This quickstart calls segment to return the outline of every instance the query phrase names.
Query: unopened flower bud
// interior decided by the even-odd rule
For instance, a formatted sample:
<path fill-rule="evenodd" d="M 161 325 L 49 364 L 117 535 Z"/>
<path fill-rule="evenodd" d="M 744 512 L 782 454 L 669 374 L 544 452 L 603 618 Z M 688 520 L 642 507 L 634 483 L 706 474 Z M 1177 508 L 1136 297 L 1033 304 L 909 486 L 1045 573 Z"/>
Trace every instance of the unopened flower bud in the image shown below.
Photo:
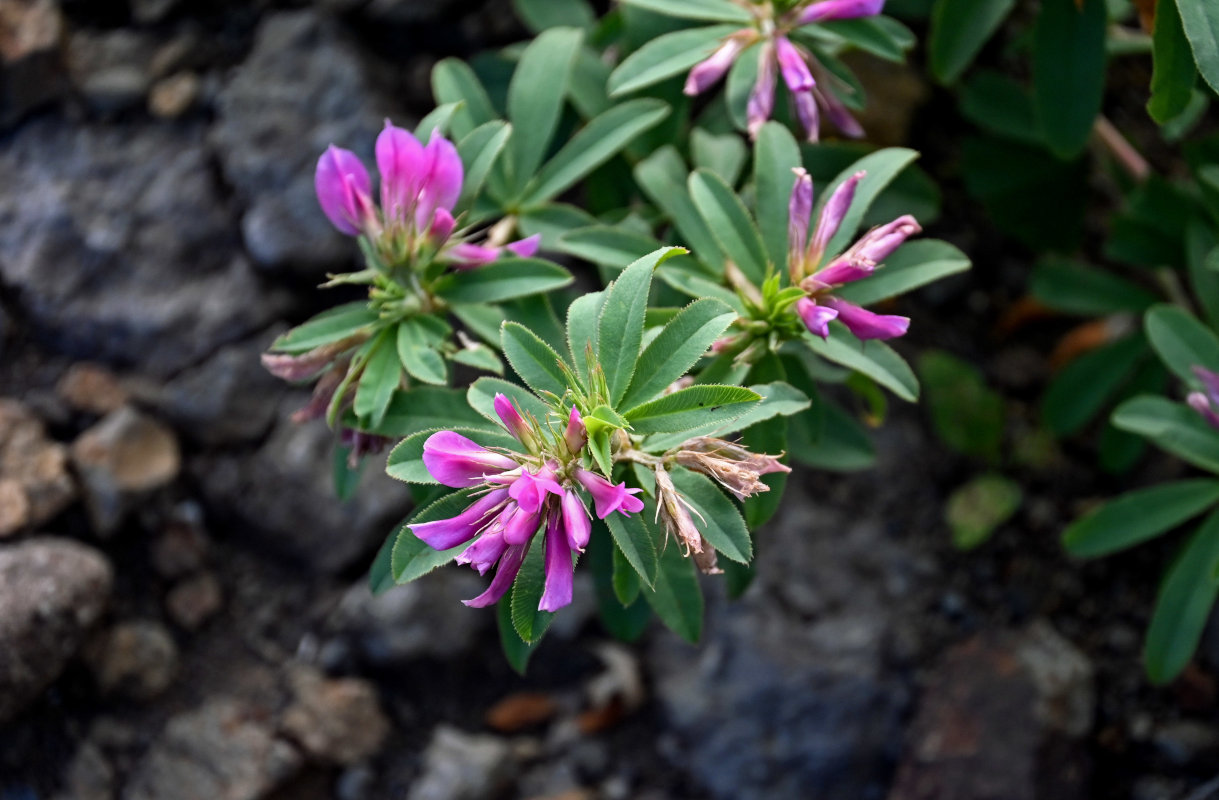
<path fill-rule="evenodd" d="M 570 412 L 567 426 L 563 436 L 570 452 L 574 455 L 578 455 L 587 443 L 588 435 L 577 407 L 573 406 Z"/>
<path fill-rule="evenodd" d="M 536 451 L 536 440 L 529 424 L 517 409 L 510 399 L 501 393 L 497 393 L 494 398 L 493 404 L 496 412 L 507 430 L 528 448 L 531 452 Z"/>

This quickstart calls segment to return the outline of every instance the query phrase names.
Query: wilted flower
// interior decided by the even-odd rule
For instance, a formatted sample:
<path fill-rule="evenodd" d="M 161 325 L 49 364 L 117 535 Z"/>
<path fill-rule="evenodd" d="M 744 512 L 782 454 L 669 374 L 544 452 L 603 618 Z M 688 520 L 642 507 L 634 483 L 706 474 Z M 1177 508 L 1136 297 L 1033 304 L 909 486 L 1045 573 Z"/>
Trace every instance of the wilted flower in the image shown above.
<path fill-rule="evenodd" d="M 760 5 L 755 12 L 758 18 L 756 27 L 742 29 L 725 38 L 719 48 L 692 69 L 685 84 L 684 93 L 692 96 L 702 93 L 724 77 L 736 59 L 751 45 L 759 41 L 757 78 L 748 99 L 747 114 L 749 132 L 754 138 L 773 112 L 777 79 L 781 75 L 790 95 L 798 119 L 810 142 L 818 141 L 821 111 L 845 136 L 862 137 L 862 129 L 830 86 L 839 81 L 809 51 L 791 39 L 791 32 L 803 26 L 835 20 L 874 16 L 882 12 L 885 0 L 811 0 L 775 17 L 769 3 Z"/>
<path fill-rule="evenodd" d="M 797 179 L 791 197 L 789 212 L 789 246 L 788 265 L 792 283 L 804 289 L 807 294 L 796 302 L 795 310 L 809 331 L 827 339 L 829 322 L 838 318 L 858 339 L 886 339 L 905 335 L 909 325 L 909 317 L 875 314 L 832 294 L 837 287 L 867 277 L 910 236 L 922 230 L 913 216 L 905 215 L 890 223 L 872 229 L 844 253 L 827 259 L 825 251 L 851 206 L 857 186 L 865 173 L 859 172 L 849 178 L 833 192 L 820 213 L 810 242 L 808 233 L 812 215 L 813 187 L 811 178 L 805 170 L 796 168 Z"/>
<path fill-rule="evenodd" d="M 1192 370 L 1194 374 L 1202 383 L 1204 391 L 1200 392 L 1191 392 L 1187 397 L 1187 403 L 1193 408 L 1213 427 L 1219 429 L 1219 374 L 1206 369 L 1200 366 L 1193 366 Z"/>
<path fill-rule="evenodd" d="M 769 491 L 770 487 L 760 480 L 762 475 L 774 473 L 790 473 L 791 469 L 779 461 L 777 457 L 753 452 L 737 444 L 713 437 L 697 437 L 684 443 L 673 455 L 677 464 L 710 477 L 718 482 L 741 501 L 758 493 Z"/>
<path fill-rule="evenodd" d="M 456 559 L 484 574 L 498 564 L 497 572 L 486 592 L 464 603 L 480 608 L 498 602 L 511 586 L 538 531 L 545 527 L 545 585 L 538 609 L 551 612 L 569 604 L 572 598 L 573 554 L 586 548 L 591 534 L 591 520 L 578 486 L 589 492 L 601 519 L 616 510 L 624 514 L 637 513 L 644 505 L 625 484 L 615 484 L 580 467 L 567 441 L 563 442 L 564 453 L 545 453 L 534 421 L 526 417 L 505 395 L 497 394 L 493 406 L 507 428 L 523 443 L 533 442 L 530 454 L 486 448 L 453 431 L 439 431 L 425 441 L 422 461 L 433 478 L 453 488 L 477 487 L 479 496 L 466 510 L 454 518 L 410 525 L 417 537 L 439 551 L 471 542 Z M 569 417 L 568 432 L 583 428 L 577 412 Z"/>
<path fill-rule="evenodd" d="M 694 557 L 696 563 L 703 572 L 711 574 L 722 572 L 716 566 L 716 555 L 714 550 L 695 526 L 691 513 L 692 507 L 677 489 L 664 466 L 657 466 L 655 470 L 657 505 L 656 519 L 663 525 L 667 535 L 676 539 L 682 545 L 684 555 Z"/>

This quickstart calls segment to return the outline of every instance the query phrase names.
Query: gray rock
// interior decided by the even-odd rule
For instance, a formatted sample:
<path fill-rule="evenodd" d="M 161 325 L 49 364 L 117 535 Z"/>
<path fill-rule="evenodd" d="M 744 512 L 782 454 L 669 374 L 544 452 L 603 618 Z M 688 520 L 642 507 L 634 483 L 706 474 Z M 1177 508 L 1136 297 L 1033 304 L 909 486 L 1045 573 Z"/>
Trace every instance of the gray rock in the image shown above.
<path fill-rule="evenodd" d="M 63 777 L 63 786 L 59 794 L 55 795 L 53 800 L 113 800 L 116 780 L 113 767 L 98 746 L 87 739 L 79 747 L 69 763 Z"/>
<path fill-rule="evenodd" d="M 332 474 L 334 435 L 320 422 L 297 425 L 286 419 L 291 411 L 305 404 L 306 397 L 296 393 L 288 395 L 280 410 L 280 418 L 266 442 L 253 454 L 215 454 L 198 457 L 189 468 L 201 486 L 211 514 L 222 519 L 235 517 L 251 528 L 249 538 L 318 572 L 332 575 L 362 558 L 369 558 L 404 515 L 411 502 L 404 486 L 384 474 L 384 455 L 369 457 L 357 494 L 348 503 L 339 503 L 334 494 Z"/>
<path fill-rule="evenodd" d="M 152 82 L 150 66 L 157 48 L 157 42 L 149 35 L 128 29 L 121 29 L 105 32 L 81 31 L 72 35 L 70 42 L 70 65 L 73 80 L 89 107 L 100 116 L 110 116 L 142 106 Z"/>
<path fill-rule="evenodd" d="M 7 721 L 31 702 L 58 677 L 70 657 L 78 650 L 87 632 L 105 609 L 113 580 L 111 567 L 102 554 L 92 548 L 69 540 L 40 538 L 0 548 L 0 722 Z"/>
<path fill-rule="evenodd" d="M 369 682 L 354 678 L 328 679 L 308 666 L 294 665 L 289 674 L 294 699 L 284 713 L 281 725 L 285 734 L 300 745 L 311 758 L 324 764 L 351 766 L 367 761 L 379 752 L 390 732 L 390 723 L 381 709 L 375 687 Z"/>
<path fill-rule="evenodd" d="M 217 100 L 218 120 L 212 136 L 227 180 L 234 186 L 247 204 L 242 226 L 247 248 L 258 264 L 271 269 L 292 269 L 314 278 L 352 258 L 353 244 L 331 228 L 317 206 L 312 179 L 317 158 L 333 143 L 370 156 L 375 137 L 390 106 L 372 92 L 357 48 L 342 36 L 335 21 L 310 9 L 269 15 L 261 22 L 250 57 L 237 69 Z"/>
<path fill-rule="evenodd" d="M 273 335 L 260 335 L 248 341 L 223 348 L 201 364 L 185 371 L 166 384 L 156 399 L 157 406 L 190 439 L 206 445 L 229 445 L 256 441 L 264 436 L 272 424 L 285 388 L 283 383 L 269 374 L 261 365 L 259 356 L 272 339 Z"/>
<path fill-rule="evenodd" d="M 88 649 L 89 661 L 100 689 L 107 694 L 111 693 L 138 700 L 148 700 L 160 695 L 172 684 L 177 672 L 179 659 L 177 646 L 169 631 L 161 624 L 150 621 L 133 621 L 118 624 L 97 639 Z"/>
<path fill-rule="evenodd" d="M 657 636 L 649 656 L 659 698 L 678 736 L 675 757 L 716 797 L 750 800 L 815 797 L 819 800 L 862 800 L 884 796 L 887 772 L 900 746 L 902 714 L 909 691 L 903 679 L 886 672 L 886 657 L 895 624 L 895 601 L 907 590 L 910 555 L 886 538 L 880 525 L 829 505 L 813 507 L 806 494 L 789 490 L 783 512 L 767 533 L 759 555 L 758 580 L 742 600 L 729 605 L 711 596 L 703 644 L 691 648 L 670 635 Z"/>
<path fill-rule="evenodd" d="M 1196 720 L 1183 719 L 1164 723 L 1156 727 L 1152 736 L 1152 741 L 1157 750 L 1173 763 L 1180 766 L 1204 767 L 1213 765 L 1219 757 L 1219 727 Z"/>
<path fill-rule="evenodd" d="M 259 800 L 298 772 L 302 764 L 302 757 L 290 744 L 275 737 L 262 710 L 248 708 L 230 699 L 213 699 L 199 709 L 174 716 L 137 766 L 122 794 L 123 800 Z"/>
<path fill-rule="evenodd" d="M 949 797 L 959 800 L 1036 800 L 1040 798 L 1083 797 L 1088 795 L 1089 763 L 1080 739 L 1090 727 L 1095 705 L 1092 667 L 1087 658 L 1043 621 L 1022 630 L 990 633 L 976 637 L 948 652 L 929 678 L 889 800 L 930 800 Z"/>
<path fill-rule="evenodd" d="M 159 22 L 169 15 L 180 4 L 180 0 L 130 0 L 133 18 L 138 22 L 145 24 Z"/>
<path fill-rule="evenodd" d="M 95 357 L 122 363 L 138 363 L 143 371 L 157 375 L 169 374 L 269 324 L 285 306 L 282 293 L 263 292 L 238 251 L 233 222 L 216 188 L 200 127 L 192 125 L 113 125 L 78 128 L 55 119 L 41 118 L 25 125 L 0 152 L 0 182 L 23 187 L 23 192 L 0 195 L 0 278 L 16 291 L 33 327 L 57 347 L 84 358 Z"/>
<path fill-rule="evenodd" d="M 480 800 L 495 796 L 511 778 L 515 766 L 510 745 L 497 737 L 469 734 L 447 725 L 439 725 L 424 755 L 423 772 L 410 788 L 407 800 Z"/>
<path fill-rule="evenodd" d="M 208 572 L 204 572 L 184 580 L 173 587 L 166 596 L 165 605 L 172 620 L 181 628 L 191 631 L 196 630 L 222 610 L 224 600 L 222 587 L 216 576 Z"/>

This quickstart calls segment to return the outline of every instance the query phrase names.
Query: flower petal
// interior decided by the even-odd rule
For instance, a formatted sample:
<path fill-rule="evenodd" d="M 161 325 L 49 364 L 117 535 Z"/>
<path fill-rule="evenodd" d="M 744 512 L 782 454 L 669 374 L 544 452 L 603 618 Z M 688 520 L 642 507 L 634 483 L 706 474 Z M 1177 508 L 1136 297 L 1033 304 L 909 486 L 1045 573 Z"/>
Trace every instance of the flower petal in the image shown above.
<path fill-rule="evenodd" d="M 778 36 L 775 40 L 777 60 L 783 79 L 791 93 L 808 92 L 815 86 L 814 78 L 803 55 L 797 47 L 786 36 Z"/>
<path fill-rule="evenodd" d="M 810 332 L 823 338 L 828 338 L 829 332 L 828 323 L 838 317 L 838 311 L 818 304 L 812 299 L 805 297 L 797 301 L 795 308 L 797 313 Z"/>
<path fill-rule="evenodd" d="M 361 208 L 360 195 L 369 196 L 371 192 L 371 181 L 367 170 L 356 155 L 350 151 L 331 145 L 319 159 L 315 174 L 315 188 L 322 210 L 334 226 L 345 235 L 358 236 L 361 232 Z"/>
<path fill-rule="evenodd" d="M 852 303 L 832 297 L 826 297 L 823 302 L 838 311 L 838 319 L 847 326 L 851 333 L 861 340 L 895 338 L 906 334 L 909 326 L 910 318 L 893 315 L 880 315 L 866 310 Z"/>
<path fill-rule="evenodd" d="M 424 174 L 424 148 L 411 133 L 394 125 L 387 119 L 384 128 L 377 138 L 375 151 L 377 163 L 381 176 L 381 190 L 382 210 L 387 220 L 406 222 L 415 202 Z"/>
<path fill-rule="evenodd" d="M 796 177 L 789 203 L 789 264 L 792 268 L 793 282 L 798 282 L 797 276 L 803 274 L 803 262 L 808 236 L 813 204 L 813 184 L 811 176 L 802 168 L 793 168 Z"/>
<path fill-rule="evenodd" d="M 520 258 L 529 258 L 534 256 L 538 252 L 541 242 L 541 234 L 534 235 L 508 244 L 504 248 Z"/>
<path fill-rule="evenodd" d="M 441 551 L 450 549 L 473 539 L 485 524 L 489 515 L 507 500 L 508 491 L 501 489 L 489 493 L 481 497 L 460 514 L 452 518 L 408 525 L 414 535 L 434 549 Z"/>
<path fill-rule="evenodd" d="M 822 0 L 803 10 L 797 20 L 797 25 L 803 25 L 841 19 L 848 19 L 876 15 L 882 12 L 886 0 Z"/>
<path fill-rule="evenodd" d="M 518 574 L 526 553 L 527 547 L 522 545 L 507 548 L 500 559 L 497 571 L 487 590 L 475 598 L 462 602 L 465 606 L 476 608 L 482 608 L 495 604 L 506 594 Z"/>
<path fill-rule="evenodd" d="M 442 484 L 457 488 L 463 488 L 483 483 L 485 476 L 515 469 L 519 464 L 507 456 L 490 451 L 467 438 L 451 431 L 440 431 L 429 437 L 424 444 L 423 461 L 430 475 Z"/>
<path fill-rule="evenodd" d="M 552 514 L 547 526 L 545 541 L 545 578 L 543 591 L 538 608 L 542 611 L 554 612 L 570 604 L 573 596 L 574 568 L 571 551 L 561 523 L 557 515 Z"/>
<path fill-rule="evenodd" d="M 565 492 L 561 502 L 562 519 L 568 545 L 573 550 L 583 551 L 591 538 L 591 522 L 587 509 L 575 490 Z"/>
<path fill-rule="evenodd" d="M 744 48 L 745 42 L 743 37 L 734 35 L 726 39 L 710 57 L 696 65 L 689 73 L 683 90 L 686 95 L 693 96 L 700 94 L 722 79 Z"/>
<path fill-rule="evenodd" d="M 751 138 L 756 138 L 762 126 L 772 116 L 777 77 L 776 70 L 775 48 L 772 42 L 765 42 L 759 49 L 759 60 L 757 80 L 748 98 L 747 109 L 748 130 Z"/>

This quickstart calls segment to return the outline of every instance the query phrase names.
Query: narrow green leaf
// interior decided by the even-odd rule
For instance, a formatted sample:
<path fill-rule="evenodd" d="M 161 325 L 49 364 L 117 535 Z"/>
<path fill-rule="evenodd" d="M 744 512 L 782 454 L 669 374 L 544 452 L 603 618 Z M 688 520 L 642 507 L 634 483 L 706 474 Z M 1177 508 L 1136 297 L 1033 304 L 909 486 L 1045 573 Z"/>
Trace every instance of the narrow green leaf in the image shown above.
<path fill-rule="evenodd" d="M 447 275 L 437 283 L 436 294 L 451 304 L 491 303 L 555 290 L 571 283 L 573 277 L 563 268 L 546 260 L 531 258 L 502 258 L 479 269 Z"/>
<path fill-rule="evenodd" d="M 408 525 L 425 523 L 457 516 L 471 504 L 471 490 L 467 489 L 448 494 L 414 514 L 398 531 L 391 558 L 393 578 L 397 584 L 408 583 L 452 561 L 467 545 L 463 544 L 444 551 L 434 550 L 412 533 Z"/>
<path fill-rule="evenodd" d="M 661 553 L 654 587 L 644 587 L 641 593 L 665 625 L 687 641 L 697 643 L 702 633 L 704 602 L 692 559 L 684 557 L 679 546 L 671 542 Z"/>
<path fill-rule="evenodd" d="M 1219 235 L 1207 224 L 1200 220 L 1192 220 L 1186 231 L 1186 259 L 1190 285 L 1194 296 L 1198 301 L 1204 312 L 1206 321 L 1212 330 L 1219 326 L 1219 272 L 1215 268 L 1219 263 Z"/>
<path fill-rule="evenodd" d="M 1219 591 L 1219 582 L 1215 577 L 1215 570 L 1219 563 L 1219 510 L 1208 516 L 1177 557 L 1163 579 L 1144 644 L 1144 662 L 1149 677 L 1154 683 L 1163 684 L 1172 680 L 1185 668 L 1195 651 Z"/>
<path fill-rule="evenodd" d="M 615 542 L 611 538 L 612 552 L 612 587 L 616 598 L 624 607 L 632 605 L 639 596 L 642 585 L 640 574 L 630 563 Z"/>
<path fill-rule="evenodd" d="M 544 590 L 545 579 L 544 536 L 540 533 L 534 536 L 511 590 L 511 619 L 513 628 L 523 641 L 528 644 L 535 644 L 539 642 L 555 616 L 553 612 L 540 611 L 538 607 Z"/>
<path fill-rule="evenodd" d="M 600 366 L 604 372 L 611 404 L 616 405 L 627 390 L 639 359 L 646 310 L 654 270 L 669 257 L 685 252 L 680 248 L 664 248 L 636 261 L 623 271 L 607 290 L 598 325 L 597 355 Z"/>
<path fill-rule="evenodd" d="M 468 404 L 477 414 L 498 426 L 502 424 L 498 415 L 494 409 L 494 398 L 496 394 L 503 394 L 511 400 L 522 413 L 531 415 L 541 423 L 545 423 L 550 413 L 550 408 L 527 389 L 523 387 L 498 378 L 483 377 L 476 380 L 467 390 L 466 399 Z"/>
<path fill-rule="evenodd" d="M 1219 473 L 1219 433 L 1210 427 L 1197 412 L 1185 405 L 1173 402 L 1164 397 L 1140 396 L 1127 401 L 1118 407 L 1112 416 L 1112 422 L 1117 428 L 1146 437 L 1159 447 L 1202 469 Z"/>
<path fill-rule="evenodd" d="M 591 28 L 596 21 L 596 13 L 586 0 L 513 0 L 513 5 L 517 15 L 532 32 L 536 34 L 551 28 L 560 27 Z"/>
<path fill-rule="evenodd" d="M 391 400 L 401 381 L 401 366 L 395 346 L 389 337 L 390 330 L 386 330 L 380 336 L 373 348 L 358 381 L 353 407 L 355 413 L 359 418 L 368 420 L 368 424 L 374 427 L 378 426 L 383 422 Z"/>
<path fill-rule="evenodd" d="M 803 339 L 817 355 L 865 375 L 891 391 L 898 397 L 909 402 L 917 402 L 919 390 L 917 379 L 904 360 L 888 346 L 877 340 L 862 342 L 854 338 L 845 328 L 836 322 L 830 325 L 831 335 L 827 341 L 808 333 Z"/>
<path fill-rule="evenodd" d="M 449 127 L 453 117 L 463 104 L 456 102 L 440 105 L 422 119 L 415 128 L 414 135 L 423 142 L 428 141 L 432 134 L 438 131 L 442 135 L 448 135 Z"/>
<path fill-rule="evenodd" d="M 951 494 L 945 508 L 945 519 L 952 531 L 954 545 L 961 550 L 971 550 L 985 543 L 999 527 L 1008 521 L 1019 509 L 1023 501 L 1023 493 L 1019 484 L 1012 480 L 996 473 L 987 473 L 974 478 Z"/>
<path fill-rule="evenodd" d="M 899 22 L 890 18 L 872 17 L 856 17 L 856 18 L 831 21 L 822 24 L 821 28 L 842 40 L 849 45 L 891 62 L 904 63 L 906 50 L 913 46 L 913 34 Z"/>
<path fill-rule="evenodd" d="M 692 248 L 698 259 L 713 269 L 716 274 L 722 271 L 723 257 L 715 240 L 691 198 L 687 187 L 688 170 L 680 155 L 672 145 L 665 145 L 638 164 L 634 171 L 635 180 L 648 198 L 660 208 L 672 222 L 683 240 Z"/>
<path fill-rule="evenodd" d="M 367 460 L 362 458 L 353 469 L 349 461 L 352 448 L 339 446 L 333 448 L 332 459 L 332 475 L 336 498 L 341 503 L 345 503 L 354 497 Z"/>
<path fill-rule="evenodd" d="M 640 357 L 628 390 L 621 400 L 621 405 L 630 408 L 652 399 L 686 373 L 707 351 L 736 318 L 736 313 L 724 303 L 714 299 L 696 300 L 682 310 L 645 349 Z"/>
<path fill-rule="evenodd" d="M 1169 370 L 1191 385 L 1195 385 L 1198 381 L 1191 368 L 1200 366 L 1212 371 L 1219 371 L 1219 337 L 1186 311 L 1176 306 L 1164 304 L 1153 307 L 1144 317 L 1144 327 L 1151 345 Z"/>
<path fill-rule="evenodd" d="M 386 472 L 390 477 L 409 483 L 423 485 L 434 485 L 438 483 L 427 470 L 422 458 L 426 441 L 437 432 L 443 430 L 456 432 L 482 446 L 492 448 L 519 449 L 519 444 L 514 437 L 502 430 L 454 425 L 441 428 L 433 428 L 414 433 L 395 446 L 388 456 Z"/>
<path fill-rule="evenodd" d="M 465 176 L 461 196 L 458 203 L 458 209 L 468 209 L 480 194 L 489 174 L 499 158 L 512 134 L 513 130 L 511 125 L 498 119 L 478 127 L 468 135 L 462 139 L 458 146 L 458 150 L 465 168 Z"/>
<path fill-rule="evenodd" d="M 742 387 L 702 384 L 686 388 L 630 409 L 624 415 L 631 423 L 636 434 L 675 432 L 736 419 L 746 412 L 751 404 L 758 402 L 762 398 L 756 392 Z"/>
<path fill-rule="evenodd" d="M 729 25 L 717 25 L 684 29 L 656 37 L 628 56 L 610 75 L 608 89 L 611 97 L 617 97 L 649 86 L 678 74 L 685 72 L 708 57 L 719 47 L 721 40 L 739 30 L 739 26 Z"/>
<path fill-rule="evenodd" d="M 1219 502 L 1219 482 L 1212 479 L 1188 479 L 1129 492 L 1095 509 L 1071 524 L 1063 534 L 1063 545 L 1071 555 L 1081 558 L 1093 558 L 1108 555 L 1142 543 L 1178 526 Z"/>
<path fill-rule="evenodd" d="M 758 225 L 771 263 L 786 266 L 788 253 L 788 223 L 790 198 L 796 177 L 792 170 L 802 166 L 799 144 L 785 126 L 773 121 L 765 124 L 759 132 L 754 149 L 754 179 Z"/>
<path fill-rule="evenodd" d="M 574 135 L 564 147 L 542 167 L 519 204 L 522 209 L 534 209 L 564 192 L 628 145 L 641 134 L 658 124 L 670 114 L 667 104 L 655 99 L 637 99 L 620 104 L 603 113 Z"/>
<path fill-rule="evenodd" d="M 567 389 L 567 382 L 562 366 L 562 358 L 548 345 L 527 328 L 515 322 L 504 322 L 502 329 L 502 349 L 513 369 L 529 387 L 538 393 L 549 392 L 561 397 Z"/>
<path fill-rule="evenodd" d="M 497 114 L 483 86 L 471 68 L 460 59 L 448 58 L 436 63 L 431 75 L 431 83 L 435 100 L 439 104 L 459 104 L 449 125 L 454 137 L 459 140 L 464 138 L 479 126 L 496 119 Z"/>
<path fill-rule="evenodd" d="M 1046 143 L 1055 154 L 1064 159 L 1078 155 L 1087 143 L 1097 116 L 1101 109 L 1106 71 L 1105 41 L 1107 17 L 1105 0 L 1084 0 L 1081 11 L 1075 0 L 1044 0 L 1035 24 L 1033 45 L 1034 105 Z"/>
<path fill-rule="evenodd" d="M 1045 257 L 1035 264 L 1029 290 L 1040 302 L 1051 308 L 1068 313 L 1093 316 L 1124 312 L 1140 313 L 1157 301 L 1157 295 L 1112 273 L 1055 257 Z"/>
<path fill-rule="evenodd" d="M 582 32 L 577 28 L 551 28 L 538 35 L 523 52 L 509 86 L 507 103 L 508 117 L 514 128 L 523 134 L 513 138 L 510 144 L 512 171 L 518 189 L 536 174 L 550 145 L 558 124 L 567 92 L 568 83 L 575 59 L 583 38 Z"/>
<path fill-rule="evenodd" d="M 1169 1 L 1155 6 L 1155 23 L 1153 35 L 1153 71 L 1151 83 L 1151 97 L 1147 105 L 1148 112 L 1155 121 L 1162 125 L 1179 116 L 1190 103 L 1197 76 L 1197 70 L 1189 42 L 1186 36 L 1176 2 Z"/>
<path fill-rule="evenodd" d="M 435 347 L 443 338 L 439 339 L 434 335 L 435 331 L 424 319 L 431 320 L 433 324 L 439 321 L 436 317 L 414 317 L 403 321 L 398 327 L 396 342 L 397 353 L 401 364 L 412 377 L 422 382 L 437 385 L 448 385 L 448 372 L 446 362 Z"/>
<path fill-rule="evenodd" d="M 652 521 L 655 515 L 655 503 L 649 499 L 645 499 L 645 508 L 639 514 L 623 515 L 616 512 L 609 515 L 605 520 L 616 544 L 626 559 L 639 575 L 644 584 L 650 587 L 655 584 L 658 564 L 657 548 L 663 541 L 663 533 Z"/>
<path fill-rule="evenodd" d="M 588 353 L 596 354 L 598 347 L 598 325 L 605 298 L 605 292 L 595 292 L 580 296 L 570 304 L 567 314 L 567 331 L 569 350 L 578 375 L 587 384 L 589 377 Z"/>
<path fill-rule="evenodd" d="M 270 348 L 275 352 L 291 354 L 301 354 L 325 345 L 339 341 L 362 331 L 377 322 L 379 318 L 376 312 L 370 309 L 365 301 L 358 301 L 339 306 L 317 315 L 311 319 L 276 339 Z"/>
<path fill-rule="evenodd" d="M 730 499 L 709 479 L 701 474 L 677 467 L 671 474 L 675 487 L 693 508 L 695 525 L 711 545 L 720 553 L 730 559 L 742 563 L 749 563 L 753 554 L 752 541 L 744 520 Z"/>
<path fill-rule="evenodd" d="M 369 590 L 375 596 L 382 594 L 395 586 L 392 569 L 392 557 L 393 549 L 397 539 L 397 534 L 395 530 L 389 534 L 378 551 L 370 568 L 369 577 Z"/>
<path fill-rule="evenodd" d="M 1054 435 L 1063 436 L 1075 433 L 1089 423 L 1107 404 L 1111 403 L 1136 369 L 1148 358 L 1146 340 L 1137 334 L 1109 344 L 1081 356 L 1070 363 L 1053 379 L 1042 399 L 1042 416 L 1047 426 Z"/>
<path fill-rule="evenodd" d="M 930 69 L 937 81 L 944 84 L 954 83 L 972 63 L 982 48 L 1014 8 L 1016 0 L 936 0 L 933 8 L 928 43 Z"/>
<path fill-rule="evenodd" d="M 495 351 L 480 343 L 470 347 L 465 347 L 451 356 L 451 360 L 477 369 L 494 373 L 498 375 L 503 375 L 503 363 Z"/>
<path fill-rule="evenodd" d="M 432 386 L 414 386 L 409 391 L 395 391 L 381 424 L 372 428 L 361 428 L 361 430 L 390 438 L 403 438 L 424 429 L 460 425 L 481 425 L 482 419 L 465 401 L 465 391 Z M 343 418 L 343 425 L 357 428 L 356 416 L 349 411 Z"/>
<path fill-rule="evenodd" d="M 601 621 L 608 632 L 616 638 L 629 642 L 638 639 L 645 630 L 652 615 L 651 610 L 643 600 L 638 598 L 640 582 L 638 575 L 617 549 L 608 530 L 600 521 L 595 521 L 591 538 L 585 555 L 585 559 L 592 573 Z M 619 569 L 625 580 L 633 582 L 634 590 L 623 595 L 627 598 L 624 602 L 617 594 Z"/>
<path fill-rule="evenodd" d="M 697 436 L 714 436 L 722 438 L 732 433 L 745 431 L 757 424 L 777 417 L 798 414 L 810 407 L 810 399 L 802 391 L 787 383 L 778 381 L 767 384 L 755 384 L 747 388 L 761 396 L 761 401 L 751 406 L 740 415 L 726 421 L 714 421 L 706 425 L 674 433 L 654 435 L 646 439 L 646 448 L 652 451 L 662 451 L 678 445 L 690 438 Z"/>
<path fill-rule="evenodd" d="M 512 624 L 511 608 L 512 596 L 510 594 L 500 599 L 496 607 L 497 627 L 499 632 L 501 647 L 506 659 L 510 665 L 519 675 L 524 676 L 529 662 L 537 647 L 540 643 L 540 639 L 532 643 L 525 643 L 517 633 Z"/>
<path fill-rule="evenodd" d="M 867 279 L 843 286 L 835 292 L 840 298 L 865 306 L 874 304 L 906 293 L 951 275 L 966 271 L 972 266 L 969 258 L 955 246 L 943 241 L 931 239 L 922 239 L 905 243 L 892 255 Z"/>
<path fill-rule="evenodd" d="M 859 228 L 872 204 L 885 188 L 907 167 L 920 156 L 916 151 L 905 148 L 885 148 L 862 158 L 840 173 L 821 194 L 820 208 L 838 186 L 857 172 L 864 171 L 866 175 L 857 186 L 853 202 L 827 248 L 827 253 L 832 255 L 845 251 L 855 239 Z"/>
<path fill-rule="evenodd" d="M 746 9 L 727 0 L 622 0 L 623 4 L 645 9 L 666 16 L 698 20 L 718 21 L 747 24 L 752 22 L 752 16 Z"/>
<path fill-rule="evenodd" d="M 691 197 L 724 255 L 739 267 L 743 274 L 750 280 L 759 285 L 764 281 L 768 273 L 768 261 L 762 240 L 747 211 L 736 193 L 718 176 L 706 170 L 698 170 L 689 177 L 689 191 Z"/>
<path fill-rule="evenodd" d="M 1177 0 L 1177 6 L 1186 36 L 1189 41 L 1198 70 L 1206 81 L 1215 92 L 1219 93 L 1219 6 L 1205 0 Z"/>
<path fill-rule="evenodd" d="M 691 160 L 696 168 L 704 168 L 718 175 L 729 185 L 736 185 L 749 154 L 746 145 L 739 136 L 734 133 L 715 135 L 701 128 L 695 128 L 690 135 Z"/>

